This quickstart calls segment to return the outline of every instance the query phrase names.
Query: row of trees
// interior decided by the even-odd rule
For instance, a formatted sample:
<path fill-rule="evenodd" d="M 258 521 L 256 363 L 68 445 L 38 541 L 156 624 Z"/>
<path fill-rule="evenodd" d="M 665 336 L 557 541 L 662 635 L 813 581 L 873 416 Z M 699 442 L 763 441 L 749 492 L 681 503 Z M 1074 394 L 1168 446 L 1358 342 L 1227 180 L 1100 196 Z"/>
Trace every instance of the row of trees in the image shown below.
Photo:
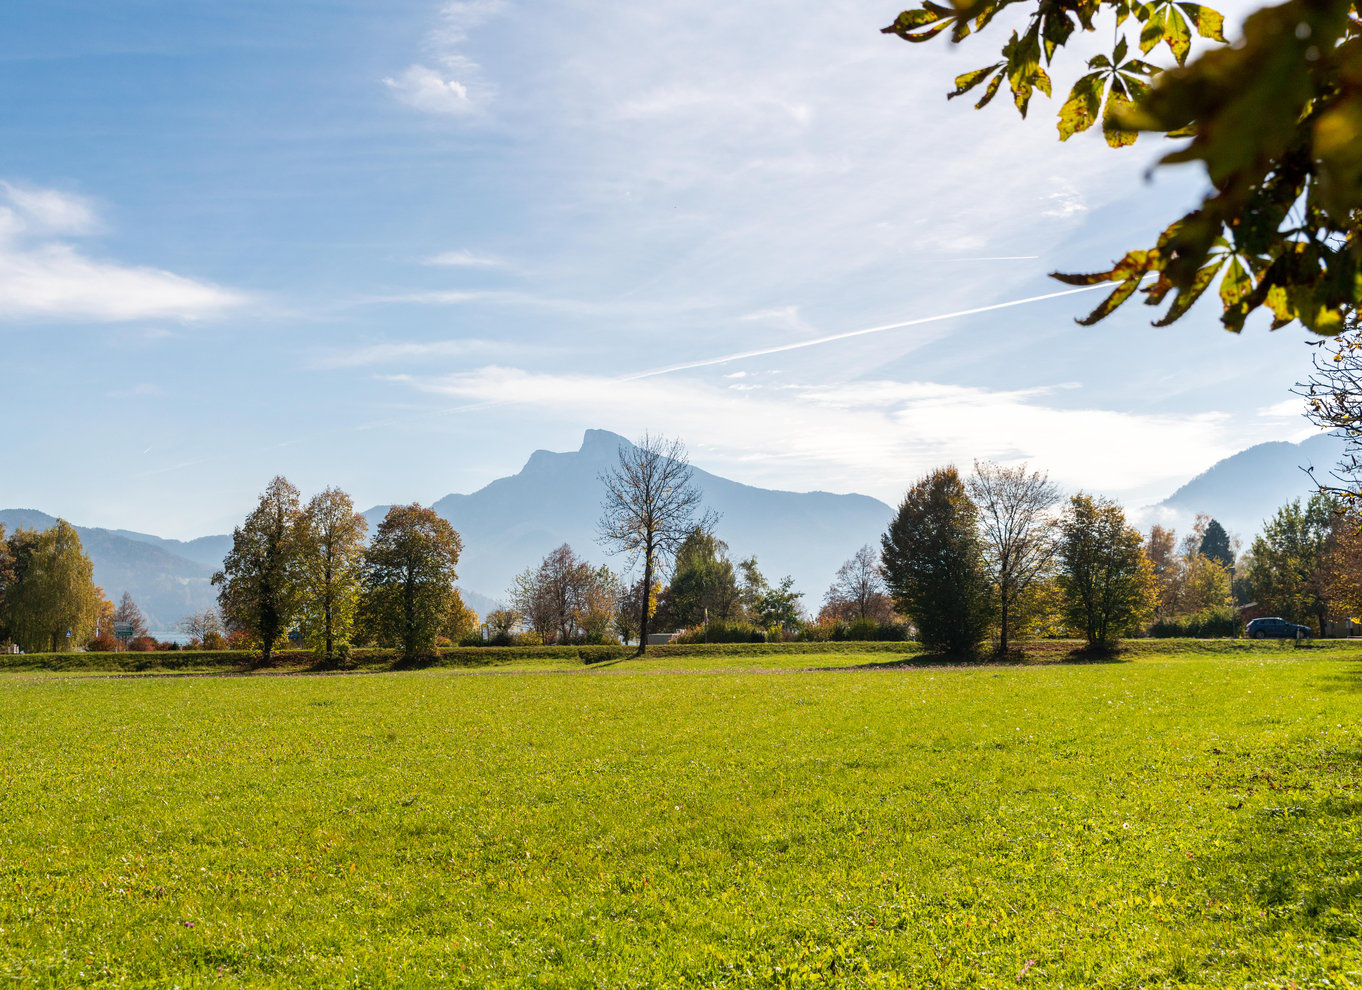
<path fill-rule="evenodd" d="M 912 621 L 923 644 L 959 655 L 972 655 L 993 628 L 998 630 L 1001 650 L 1006 651 L 1017 627 L 1047 615 L 1057 616 L 1068 628 L 1081 631 L 1092 648 L 1108 648 L 1151 614 L 1157 597 L 1154 575 L 1139 532 L 1127 524 L 1121 507 L 1112 501 L 1078 493 L 1057 514 L 1060 492 L 1043 474 L 1019 467 L 978 464 L 968 481 L 952 466 L 931 472 L 910 488 L 881 544 L 884 582 L 898 609 Z"/>
<path fill-rule="evenodd" d="M 1349 617 L 1362 614 L 1362 513 L 1325 491 L 1280 507 L 1245 553 L 1215 519 L 1202 515 L 1180 542 L 1174 531 L 1155 525 L 1145 539 L 1127 523 L 1119 504 L 1082 493 L 1072 496 L 1059 512 L 1060 493 L 1042 474 L 977 463 L 973 476 L 963 480 L 952 467 L 933 472 L 910 488 L 883 542 L 879 569 L 868 546 L 842 568 L 824 606 L 866 613 L 887 608 L 878 578 L 894 607 L 912 622 L 923 642 L 955 653 L 972 653 L 989 632 L 996 632 L 1003 652 L 1017 629 L 1028 635 L 1082 634 L 1092 647 L 1107 648 L 1151 619 L 1154 635 L 1236 635 L 1247 615 L 1278 615 L 1326 634 L 1330 615 Z"/>
<path fill-rule="evenodd" d="M 272 481 L 245 522 L 234 530 L 232 547 L 212 582 L 219 587 L 219 604 L 227 627 L 248 635 L 268 661 L 272 650 L 295 626 L 307 645 L 329 662 L 345 654 L 352 643 L 369 643 L 400 648 L 408 658 L 432 651 L 440 634 L 464 635 L 476 622 L 453 586 L 462 541 L 449 523 L 431 509 L 417 504 L 391 507 L 366 546 L 367 523 L 346 493 L 330 487 L 302 506 L 298 490 L 281 476 Z"/>
<path fill-rule="evenodd" d="M 1017 635 L 1083 634 L 1093 647 L 1108 647 L 1152 617 L 1156 634 L 1237 632 L 1243 605 L 1325 629 L 1328 615 L 1362 613 L 1362 519 L 1325 493 L 1281 507 L 1245 553 L 1218 522 L 1202 515 L 1184 538 L 1156 525 L 1143 540 L 1114 502 L 1078 493 L 1060 509 L 1061 493 L 1042 473 L 978 463 L 965 480 L 951 467 L 932 472 L 910 488 L 877 553 L 866 545 L 840 568 L 824 599 L 819 625 L 850 624 L 861 639 L 884 627 L 911 625 L 924 643 L 956 653 L 971 653 L 992 632 L 1004 653 Z M 234 536 L 222 571 L 216 574 L 222 622 L 212 609 L 188 618 L 182 628 L 203 646 L 256 645 L 268 655 L 292 631 L 324 658 L 335 659 L 353 643 L 399 647 L 409 657 L 429 652 L 440 636 L 464 640 L 479 624 L 452 586 L 462 543 L 450 524 L 420 504 L 392 508 L 367 546 L 367 525 L 346 493 L 330 488 L 303 505 L 297 489 L 279 476 Z M 486 617 L 494 638 L 507 637 L 526 625 L 544 643 L 646 640 L 648 625 L 745 633 L 798 627 L 804 619 L 791 577 L 771 586 L 751 556 L 734 564 L 700 504 L 680 442 L 643 439 L 608 476 L 601 541 L 644 567 L 633 584 L 582 559 L 565 543 L 516 578 L 509 607 Z M 115 628 L 124 642 L 147 638 L 146 622 L 128 594 L 116 608 L 98 589 L 74 528 L 61 521 L 48 532 L 0 533 L 0 640 L 33 652 L 84 645 L 113 649 Z"/>

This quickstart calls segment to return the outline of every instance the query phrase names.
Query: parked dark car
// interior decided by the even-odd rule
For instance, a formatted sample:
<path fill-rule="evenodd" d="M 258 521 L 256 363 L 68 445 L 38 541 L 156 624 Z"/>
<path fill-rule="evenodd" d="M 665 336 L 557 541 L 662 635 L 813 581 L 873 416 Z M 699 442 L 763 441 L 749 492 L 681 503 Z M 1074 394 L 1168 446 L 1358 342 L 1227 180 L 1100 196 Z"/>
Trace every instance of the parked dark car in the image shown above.
<path fill-rule="evenodd" d="M 1279 617 L 1266 617 L 1252 620 L 1246 626 L 1246 636 L 1257 639 L 1266 638 L 1277 638 L 1300 639 L 1309 638 L 1313 635 L 1310 627 L 1289 622 Z"/>

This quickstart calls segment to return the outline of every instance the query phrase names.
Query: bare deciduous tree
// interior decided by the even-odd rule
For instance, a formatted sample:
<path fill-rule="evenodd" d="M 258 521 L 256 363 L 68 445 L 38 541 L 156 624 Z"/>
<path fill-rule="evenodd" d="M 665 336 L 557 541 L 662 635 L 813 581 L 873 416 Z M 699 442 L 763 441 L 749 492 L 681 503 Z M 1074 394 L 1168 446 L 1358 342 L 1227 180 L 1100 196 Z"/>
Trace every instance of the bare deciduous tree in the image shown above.
<path fill-rule="evenodd" d="M 980 527 L 984 542 L 986 563 L 998 593 L 998 610 L 1000 625 L 1000 651 L 1007 652 L 1011 617 L 1022 597 L 1035 579 L 1045 572 L 1055 558 L 1057 543 L 1051 511 L 1060 498 L 1058 489 L 1042 472 L 1029 472 L 1026 465 L 1006 467 L 991 463 L 976 462 L 974 473 L 968 481 L 969 492 L 978 507 Z"/>
<path fill-rule="evenodd" d="M 125 624 L 129 627 L 128 634 L 125 638 L 129 640 L 138 638 L 148 635 L 148 629 L 144 615 L 129 592 L 125 591 L 113 614 L 113 622 L 119 624 Z"/>
<path fill-rule="evenodd" d="M 636 444 L 620 447 L 617 465 L 599 477 L 605 487 L 598 541 L 611 552 L 627 554 L 630 566 L 643 563 L 642 588 L 653 589 L 653 576 L 664 562 L 673 557 L 697 524 L 696 515 L 703 496 L 694 483 L 684 444 L 679 440 L 644 434 Z M 651 593 L 641 596 L 639 624 L 639 655 L 645 652 L 653 603 Z M 715 521 L 707 515 L 698 525 L 709 529 Z"/>
<path fill-rule="evenodd" d="M 186 616 L 179 622 L 179 630 L 190 637 L 192 646 L 200 646 L 206 649 L 218 649 L 222 647 L 223 629 L 217 610 L 209 608 Z"/>
<path fill-rule="evenodd" d="M 1362 505 L 1362 323 L 1355 320 L 1345 332 L 1316 345 L 1319 349 L 1314 357 L 1315 373 L 1304 382 L 1297 385 L 1294 391 L 1306 399 L 1306 417 L 1320 428 L 1334 431 L 1345 443 L 1343 458 L 1332 473 L 1335 484 L 1318 479 L 1320 491 L 1354 507 Z"/>
<path fill-rule="evenodd" d="M 871 546 L 865 545 L 839 568 L 831 585 L 824 597 L 824 609 L 833 612 L 846 619 L 864 619 L 876 617 L 877 606 L 885 600 L 885 589 L 878 555 Z"/>
<path fill-rule="evenodd" d="M 607 568 L 594 568 L 586 561 L 577 557 L 571 547 L 565 543 L 545 557 L 537 568 L 530 568 L 518 575 L 509 594 L 514 609 L 521 613 L 545 643 L 567 643 L 582 639 L 601 639 L 612 621 L 617 582 Z"/>

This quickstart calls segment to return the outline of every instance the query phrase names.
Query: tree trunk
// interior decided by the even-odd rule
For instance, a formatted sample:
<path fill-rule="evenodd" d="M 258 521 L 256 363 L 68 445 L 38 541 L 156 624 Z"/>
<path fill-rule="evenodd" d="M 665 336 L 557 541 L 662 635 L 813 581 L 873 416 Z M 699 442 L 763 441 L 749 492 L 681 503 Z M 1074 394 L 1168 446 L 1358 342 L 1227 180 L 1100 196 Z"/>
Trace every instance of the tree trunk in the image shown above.
<path fill-rule="evenodd" d="M 1000 613 L 1000 651 L 1005 656 L 1008 650 L 1009 632 L 1009 604 L 1010 588 L 1008 582 L 1004 580 L 1000 585 L 999 592 L 1001 608 Z"/>
<path fill-rule="evenodd" d="M 653 552 L 652 547 L 648 545 L 645 549 L 645 567 L 643 580 L 639 640 L 637 655 L 642 656 L 646 651 L 649 622 L 653 560 Z"/>

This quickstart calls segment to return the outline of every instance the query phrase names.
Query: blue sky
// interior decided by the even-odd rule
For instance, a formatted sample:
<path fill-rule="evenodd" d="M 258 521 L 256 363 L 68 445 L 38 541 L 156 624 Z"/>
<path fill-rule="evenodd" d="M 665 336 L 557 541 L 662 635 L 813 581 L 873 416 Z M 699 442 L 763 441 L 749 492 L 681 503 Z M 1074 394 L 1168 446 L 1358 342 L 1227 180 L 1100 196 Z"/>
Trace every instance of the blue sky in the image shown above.
<path fill-rule="evenodd" d="M 487 2 L 244 2 L 45 0 L 0 10 L 0 332 L 8 413 L 0 505 L 39 508 L 75 521 L 187 537 L 230 529 L 276 472 L 309 493 L 340 484 L 361 504 L 436 499 L 515 471 L 534 448 L 575 449 L 586 427 L 680 435 L 703 468 L 766 487 L 865 492 L 893 502 L 921 472 L 948 461 L 1026 459 L 1068 487 L 1109 492 L 1135 507 L 1162 497 L 1219 458 L 1266 439 L 1299 439 L 1310 432 L 1288 390 L 1309 366 L 1303 331 L 1224 333 L 1210 301 L 1165 330 L 1138 303 L 1091 330 L 1071 321 L 1099 301 L 1092 293 L 989 308 L 1062 290 L 1045 272 L 1098 269 L 1129 247 L 1143 247 L 1202 187 L 1194 168 L 1142 176 L 1161 148 L 1148 139 L 1113 153 L 1094 135 L 1058 144 L 1052 103 L 1039 99 L 1023 124 L 1002 99 L 982 113 L 943 98 L 953 75 L 991 60 L 983 47 L 911 46 L 878 33 L 899 7 L 876 2 L 644 5 Z"/>

